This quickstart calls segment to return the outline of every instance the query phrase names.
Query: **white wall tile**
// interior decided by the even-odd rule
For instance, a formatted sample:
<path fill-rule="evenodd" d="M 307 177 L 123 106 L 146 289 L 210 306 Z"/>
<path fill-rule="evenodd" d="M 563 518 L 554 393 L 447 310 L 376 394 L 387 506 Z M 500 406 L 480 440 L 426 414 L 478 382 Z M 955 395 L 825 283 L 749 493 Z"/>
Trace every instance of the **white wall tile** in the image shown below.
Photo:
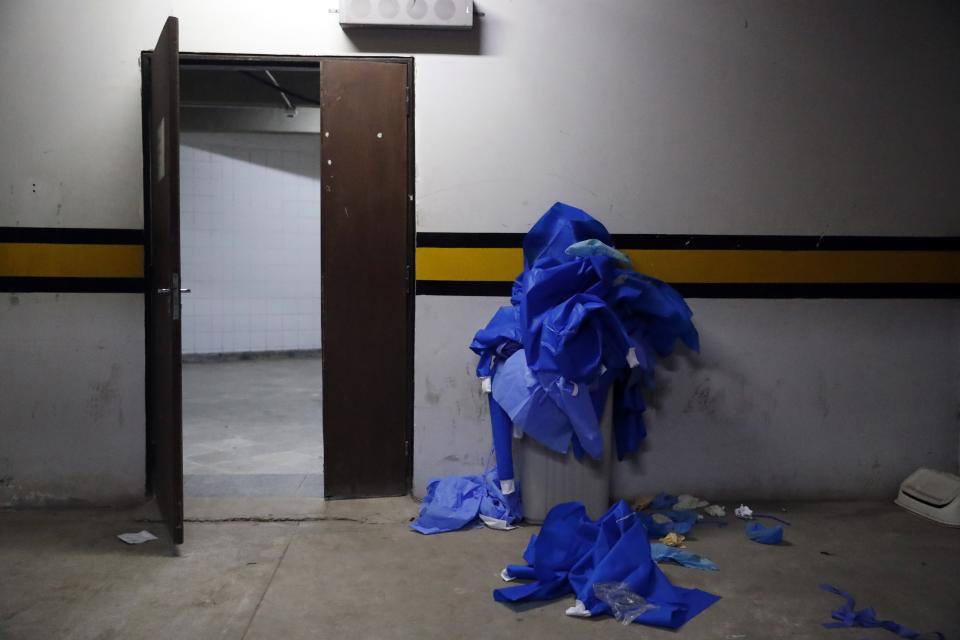
<path fill-rule="evenodd" d="M 290 349 L 320 349 L 320 158 L 316 135 L 238 134 L 183 132 L 181 140 L 181 225 L 182 283 L 193 291 L 183 299 L 183 353 L 206 353 Z"/>

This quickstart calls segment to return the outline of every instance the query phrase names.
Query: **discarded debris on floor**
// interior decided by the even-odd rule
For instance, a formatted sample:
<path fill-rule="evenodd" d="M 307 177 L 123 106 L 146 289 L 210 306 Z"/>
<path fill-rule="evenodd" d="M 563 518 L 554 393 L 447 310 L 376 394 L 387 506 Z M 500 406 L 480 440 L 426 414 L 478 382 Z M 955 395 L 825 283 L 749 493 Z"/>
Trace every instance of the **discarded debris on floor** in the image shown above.
<path fill-rule="evenodd" d="M 845 599 L 845 603 L 830 613 L 835 622 L 823 623 L 823 627 L 830 629 L 855 627 L 870 628 L 882 628 L 892 632 L 903 638 L 920 640 L 922 638 L 944 640 L 944 635 L 939 632 L 920 633 L 891 620 L 878 620 L 875 611 L 872 607 L 862 609 L 857 611 L 854 597 L 850 594 L 828 584 L 821 584 L 820 588 L 831 593 L 841 596 Z"/>
<path fill-rule="evenodd" d="M 507 530 L 520 520 L 519 494 L 515 492 L 509 495 L 503 495 L 494 469 L 481 476 L 450 477 L 430 480 L 418 517 L 410 526 L 412 530 L 425 534 L 431 534 L 484 525 L 497 529 Z"/>
<path fill-rule="evenodd" d="M 117 536 L 120 540 L 127 544 L 135 545 L 140 544 L 159 539 L 147 530 L 142 530 L 135 533 L 124 533 Z"/>
<path fill-rule="evenodd" d="M 668 547 L 684 548 L 684 544 L 685 536 L 682 535 L 675 532 L 671 532 L 660 538 L 660 543 Z"/>
<path fill-rule="evenodd" d="M 662 543 L 655 543 L 651 544 L 652 559 L 656 562 L 672 562 L 685 567 L 713 571 L 718 571 L 719 567 L 709 559 L 683 549 L 668 546 Z"/>
<path fill-rule="evenodd" d="M 746 534 L 749 539 L 755 542 L 768 545 L 773 545 L 780 544 L 783 538 L 784 531 L 782 526 L 767 527 L 759 522 L 754 521 L 746 524 Z"/>
<path fill-rule="evenodd" d="M 595 583 L 593 587 L 596 596 L 609 607 L 613 617 L 624 625 L 628 625 L 633 622 L 645 612 L 656 608 L 656 605 L 652 605 L 644 598 L 634 593 L 626 583 Z M 582 602 L 576 601 L 575 610 L 584 606 Z M 570 616 L 570 609 L 566 612 Z"/>
<path fill-rule="evenodd" d="M 677 500 L 671 508 L 675 510 L 693 510 L 708 506 L 709 502 L 688 494 L 682 494 L 677 496 Z"/>
<path fill-rule="evenodd" d="M 751 508 L 742 504 L 734 510 L 734 514 L 737 518 L 744 519 L 753 519 L 753 512 Z"/>
<path fill-rule="evenodd" d="M 719 505 L 708 505 L 704 510 L 704 514 L 714 517 L 726 517 L 726 512 L 724 507 Z"/>
<path fill-rule="evenodd" d="M 611 613 L 610 605 L 599 598 L 593 587 L 598 583 L 623 583 L 628 590 L 656 607 L 642 612 L 635 622 L 677 629 L 717 601 L 720 597 L 697 589 L 687 589 L 672 585 L 653 560 L 646 530 L 624 501 L 620 501 L 596 522 L 589 518 L 583 505 L 578 503 L 563 503 L 551 509 L 539 533 L 532 536 L 523 557 L 527 565 L 508 565 L 504 571 L 504 577 L 531 581 L 526 584 L 496 589 L 493 594 L 495 600 L 506 604 L 537 600 L 551 600 L 573 594 L 577 601 L 573 608 L 584 615 L 597 616 Z"/>

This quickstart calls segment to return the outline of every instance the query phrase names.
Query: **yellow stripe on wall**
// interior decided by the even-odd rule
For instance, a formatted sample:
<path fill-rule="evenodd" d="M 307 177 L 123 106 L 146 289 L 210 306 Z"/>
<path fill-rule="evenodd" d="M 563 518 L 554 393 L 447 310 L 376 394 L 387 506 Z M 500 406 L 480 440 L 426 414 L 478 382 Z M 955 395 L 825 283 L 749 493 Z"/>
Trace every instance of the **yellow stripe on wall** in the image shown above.
<path fill-rule="evenodd" d="M 144 274 L 144 254 L 142 245 L 76 244 L 30 243 L 0 243 L 0 277 L 56 277 L 99 278 L 142 278 Z"/>
<path fill-rule="evenodd" d="M 513 281 L 523 268 L 523 254 L 521 248 L 449 248 L 417 247 L 416 252 L 416 268 L 417 280 L 481 281 L 496 282 Z"/>
<path fill-rule="evenodd" d="M 960 252 L 950 251 L 845 250 L 787 251 L 765 250 L 643 250 L 625 250 L 638 271 L 671 283 L 960 283 Z M 417 281 L 462 281 L 495 282 L 512 281 L 522 269 L 523 260 L 521 248 L 453 248 L 417 247 Z"/>

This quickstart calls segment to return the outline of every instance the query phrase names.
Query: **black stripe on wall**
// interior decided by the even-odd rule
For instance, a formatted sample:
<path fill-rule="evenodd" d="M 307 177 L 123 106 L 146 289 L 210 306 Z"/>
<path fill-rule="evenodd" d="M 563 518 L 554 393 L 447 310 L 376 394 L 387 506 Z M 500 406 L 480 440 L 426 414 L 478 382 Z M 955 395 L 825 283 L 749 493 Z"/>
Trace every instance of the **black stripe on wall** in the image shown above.
<path fill-rule="evenodd" d="M 512 282 L 451 281 L 423 280 L 416 282 L 416 294 L 421 295 L 479 296 L 486 296 L 509 297 L 512 292 Z"/>
<path fill-rule="evenodd" d="M 144 278 L 86 278 L 64 277 L 0 277 L 0 292 L 70 292 L 93 293 L 144 293 Z"/>
<path fill-rule="evenodd" d="M 0 227 L 0 243 L 38 243 L 61 244 L 100 244 L 123 245 L 139 245 L 144 243 L 144 232 L 139 229 L 106 229 L 84 228 L 47 228 L 25 227 Z"/>
<path fill-rule="evenodd" d="M 517 248 L 522 247 L 522 241 L 525 235 L 521 233 L 448 233 L 418 232 L 416 236 L 417 246 L 441 248 Z"/>
<path fill-rule="evenodd" d="M 960 251 L 960 236 L 925 237 L 921 236 L 810 236 L 782 235 L 695 235 L 673 234 L 613 234 L 616 248 L 628 249 L 779 250 L 783 251 L 796 250 L 897 250 Z M 417 245 L 421 247 L 454 248 L 521 248 L 525 233 L 451 233 L 419 232 L 417 236 Z"/>
<path fill-rule="evenodd" d="M 686 298 L 836 298 L 865 299 L 889 298 L 918 299 L 945 299 L 960 298 L 960 285 L 931 283 L 764 283 L 734 284 L 702 283 L 684 283 L 672 285 Z M 501 282 L 424 281 L 418 281 L 415 292 L 420 295 L 510 297 L 513 283 Z"/>

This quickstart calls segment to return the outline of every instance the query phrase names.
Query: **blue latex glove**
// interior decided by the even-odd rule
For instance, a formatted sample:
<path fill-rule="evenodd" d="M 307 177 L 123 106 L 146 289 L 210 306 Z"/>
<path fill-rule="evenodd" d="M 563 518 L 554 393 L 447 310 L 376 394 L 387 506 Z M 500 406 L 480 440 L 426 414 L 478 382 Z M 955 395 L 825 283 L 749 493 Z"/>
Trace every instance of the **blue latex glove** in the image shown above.
<path fill-rule="evenodd" d="M 719 567 L 712 561 L 699 555 L 687 551 L 679 548 L 671 547 L 661 543 L 651 543 L 651 554 L 654 561 L 659 563 L 660 562 L 670 561 L 685 567 L 711 571 L 718 571 Z"/>
<path fill-rule="evenodd" d="M 758 522 L 751 522 L 746 525 L 746 534 L 749 539 L 762 544 L 773 545 L 779 544 L 783 538 L 783 527 L 779 525 L 771 527 L 767 527 Z"/>
<path fill-rule="evenodd" d="M 602 256 L 608 257 L 623 263 L 630 264 L 630 259 L 626 255 L 612 247 L 596 239 L 589 239 L 570 244 L 565 251 L 567 255 L 579 257 Z"/>

